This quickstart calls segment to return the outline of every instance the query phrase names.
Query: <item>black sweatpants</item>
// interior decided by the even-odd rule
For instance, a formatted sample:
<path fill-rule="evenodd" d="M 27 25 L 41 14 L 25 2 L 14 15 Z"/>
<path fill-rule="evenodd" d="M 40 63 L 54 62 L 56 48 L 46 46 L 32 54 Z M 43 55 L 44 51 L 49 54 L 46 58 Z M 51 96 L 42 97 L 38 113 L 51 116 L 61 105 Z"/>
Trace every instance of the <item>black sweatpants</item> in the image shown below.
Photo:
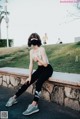
<path fill-rule="evenodd" d="M 41 88 L 43 84 L 47 79 L 48 81 L 49 76 L 50 78 L 53 72 L 53 69 L 51 65 L 49 63 L 47 67 L 42 66 L 38 66 L 37 70 L 34 72 L 33 73 L 31 77 L 31 82 L 30 83 L 28 82 L 22 85 L 22 86 L 15 95 L 17 96 L 15 97 L 19 97 L 30 85 L 36 81 L 36 89 L 33 101 L 39 102 L 38 101 L 40 96 Z"/>

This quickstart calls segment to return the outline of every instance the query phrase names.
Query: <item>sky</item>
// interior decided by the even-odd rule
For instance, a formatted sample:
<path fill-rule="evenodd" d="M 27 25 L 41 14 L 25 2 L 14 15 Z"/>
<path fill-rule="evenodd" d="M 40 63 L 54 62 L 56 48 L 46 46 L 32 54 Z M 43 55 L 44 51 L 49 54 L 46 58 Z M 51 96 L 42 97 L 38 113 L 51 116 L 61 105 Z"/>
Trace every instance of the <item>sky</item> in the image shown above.
<path fill-rule="evenodd" d="M 8 17 L 9 17 L 9 21 L 8 36 L 10 39 L 14 39 L 14 46 L 20 46 L 25 45 L 27 44 L 27 40 L 30 34 L 35 32 L 39 34 L 42 40 L 43 37 L 45 33 L 47 33 L 48 39 L 47 43 L 50 44 L 56 44 L 58 40 L 58 37 L 64 43 L 70 43 L 74 42 L 74 38 L 80 36 L 80 16 L 80 9 L 79 11 L 76 7 L 76 3 L 61 3 L 60 0 L 8 0 L 8 10 L 10 13 Z M 1 25 L 2 31 L 2 38 L 6 38 L 6 25 L 5 20 L 3 20 Z M 5 5 L 4 2 L 6 0 L 1 0 L 0 3 L 0 4 L 4 6 Z"/>

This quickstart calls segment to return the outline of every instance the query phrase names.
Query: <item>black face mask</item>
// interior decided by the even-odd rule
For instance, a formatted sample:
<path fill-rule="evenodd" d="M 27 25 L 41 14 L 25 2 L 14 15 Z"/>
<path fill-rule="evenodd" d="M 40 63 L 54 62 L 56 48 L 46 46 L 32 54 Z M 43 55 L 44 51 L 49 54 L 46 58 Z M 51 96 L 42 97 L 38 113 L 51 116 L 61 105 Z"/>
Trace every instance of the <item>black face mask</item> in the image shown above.
<path fill-rule="evenodd" d="M 38 45 L 38 40 L 35 40 L 35 39 L 31 41 L 31 45 Z"/>

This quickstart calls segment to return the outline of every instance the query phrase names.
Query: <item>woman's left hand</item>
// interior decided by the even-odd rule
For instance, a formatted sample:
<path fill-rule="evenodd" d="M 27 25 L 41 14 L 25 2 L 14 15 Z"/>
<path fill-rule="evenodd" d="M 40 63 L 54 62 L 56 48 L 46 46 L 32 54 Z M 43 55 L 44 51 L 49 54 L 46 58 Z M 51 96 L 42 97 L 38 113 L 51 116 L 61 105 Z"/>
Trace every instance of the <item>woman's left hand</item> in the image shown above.
<path fill-rule="evenodd" d="M 35 62 L 38 62 L 39 61 L 39 57 L 37 56 L 34 57 Z"/>

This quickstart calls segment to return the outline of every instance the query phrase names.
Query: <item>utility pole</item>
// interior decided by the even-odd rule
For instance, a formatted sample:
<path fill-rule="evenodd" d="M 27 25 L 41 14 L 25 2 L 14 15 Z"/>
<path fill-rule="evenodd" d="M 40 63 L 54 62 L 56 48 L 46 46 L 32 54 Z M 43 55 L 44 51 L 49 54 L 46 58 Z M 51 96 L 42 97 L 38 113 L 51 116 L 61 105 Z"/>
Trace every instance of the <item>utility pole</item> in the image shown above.
<path fill-rule="evenodd" d="M 8 25 L 9 21 L 7 8 L 8 4 L 8 0 L 5 0 L 5 14 L 6 18 L 5 16 L 6 26 L 6 33 L 7 37 L 6 35 L 7 39 L 7 47 L 9 47 L 8 36 Z"/>
<path fill-rule="evenodd" d="M 1 24 L 4 17 L 4 13 L 5 14 L 3 10 L 2 12 L 2 8 L 3 8 L 0 4 L 0 40 L 1 38 Z"/>

